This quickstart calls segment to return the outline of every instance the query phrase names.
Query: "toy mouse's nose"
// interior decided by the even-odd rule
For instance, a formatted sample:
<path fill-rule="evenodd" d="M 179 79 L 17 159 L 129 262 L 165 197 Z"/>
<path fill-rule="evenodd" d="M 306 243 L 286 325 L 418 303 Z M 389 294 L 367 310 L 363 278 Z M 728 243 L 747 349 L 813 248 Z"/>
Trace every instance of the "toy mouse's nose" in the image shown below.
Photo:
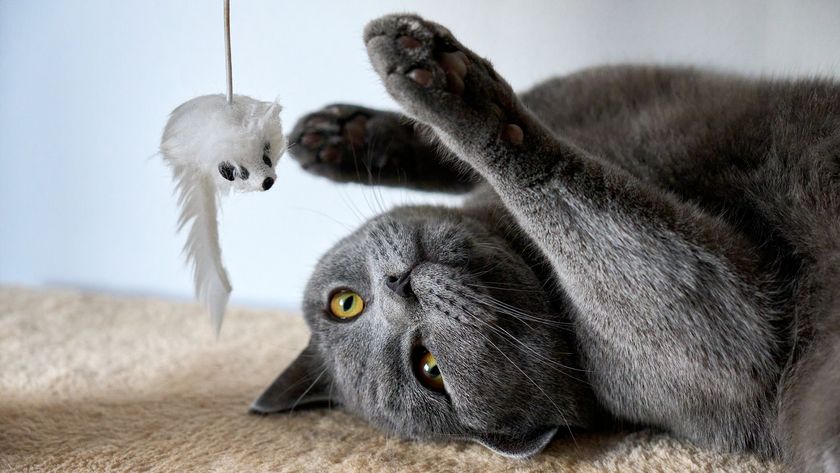
<path fill-rule="evenodd" d="M 274 182 L 274 179 L 270 177 L 266 177 L 262 183 L 262 188 L 263 190 L 267 190 L 271 188 Z"/>

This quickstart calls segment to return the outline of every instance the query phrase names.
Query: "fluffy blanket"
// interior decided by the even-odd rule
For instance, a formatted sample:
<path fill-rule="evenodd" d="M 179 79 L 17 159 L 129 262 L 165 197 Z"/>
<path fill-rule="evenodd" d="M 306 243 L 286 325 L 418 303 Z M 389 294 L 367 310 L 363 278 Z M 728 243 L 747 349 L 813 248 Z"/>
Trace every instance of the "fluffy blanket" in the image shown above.
<path fill-rule="evenodd" d="M 309 334 L 299 314 L 233 308 L 227 315 L 220 339 L 216 340 L 206 314 L 193 304 L 134 297 L 119 297 L 64 291 L 0 287 L 0 471 L 346 471 L 487 472 L 495 471 L 656 472 L 782 472 L 778 466 L 761 462 L 752 456 L 716 453 L 653 432 L 607 435 L 580 434 L 555 440 L 547 451 L 528 461 L 507 460 L 477 445 L 456 442 L 446 443 L 411 442 L 388 437 L 341 410 L 302 411 L 289 415 L 262 417 L 247 414 L 248 405 L 303 347 Z"/>

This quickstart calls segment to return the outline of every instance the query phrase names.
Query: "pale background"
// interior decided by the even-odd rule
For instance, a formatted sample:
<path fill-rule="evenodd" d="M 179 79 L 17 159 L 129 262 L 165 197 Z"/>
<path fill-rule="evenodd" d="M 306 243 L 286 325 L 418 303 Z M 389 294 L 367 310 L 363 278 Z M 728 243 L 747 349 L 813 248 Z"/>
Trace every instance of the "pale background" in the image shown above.
<path fill-rule="evenodd" d="M 184 298 L 191 297 L 191 279 L 179 255 L 184 236 L 174 234 L 177 211 L 169 171 L 156 154 L 161 130 L 171 108 L 194 96 L 224 91 L 221 1 L 0 0 L 0 283 L 41 286 L 59 286 Z M 280 97 L 287 130 L 303 114 L 332 101 L 356 102 L 375 107 L 394 107 L 370 68 L 360 37 L 366 21 L 388 12 L 413 11 L 447 25 L 468 47 L 490 58 L 515 88 L 525 88 L 548 76 L 598 64 L 631 61 L 695 64 L 752 74 L 840 76 L 840 0 L 803 1 L 495 1 L 288 1 L 232 0 L 235 91 L 266 100 Z M 377 191 L 352 185 L 338 186 L 304 173 L 286 157 L 278 167 L 278 182 L 268 193 L 235 195 L 225 201 L 221 229 L 224 258 L 234 284 L 233 303 L 296 308 L 312 266 L 325 249 L 378 209 L 398 203 L 442 200 L 439 196 L 401 191 Z"/>

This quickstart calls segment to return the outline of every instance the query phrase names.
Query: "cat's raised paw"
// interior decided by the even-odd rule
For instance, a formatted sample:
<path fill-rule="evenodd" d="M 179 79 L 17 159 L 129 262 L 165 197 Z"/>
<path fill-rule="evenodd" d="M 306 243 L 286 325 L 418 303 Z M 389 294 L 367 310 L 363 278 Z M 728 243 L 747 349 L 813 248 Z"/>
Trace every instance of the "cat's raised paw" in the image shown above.
<path fill-rule="evenodd" d="M 380 75 L 388 91 L 400 104 L 410 116 L 448 133 L 454 133 L 466 126 L 472 132 L 478 131 L 476 137 L 491 133 L 514 145 L 523 141 L 523 129 L 516 124 L 515 108 L 516 98 L 508 84 L 496 74 L 489 62 L 462 46 L 445 27 L 413 15 L 391 15 L 373 21 L 367 26 L 364 37 L 369 56 L 376 72 Z"/>

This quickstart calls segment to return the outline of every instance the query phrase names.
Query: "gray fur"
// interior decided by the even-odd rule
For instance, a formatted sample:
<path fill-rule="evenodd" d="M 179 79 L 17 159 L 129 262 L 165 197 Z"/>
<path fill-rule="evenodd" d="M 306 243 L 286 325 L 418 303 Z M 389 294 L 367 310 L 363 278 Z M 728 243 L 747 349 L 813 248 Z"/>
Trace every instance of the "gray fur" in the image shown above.
<path fill-rule="evenodd" d="M 487 62 L 458 43 L 445 28 L 410 15 L 382 17 L 366 27 L 364 43 L 387 90 L 423 131 L 407 129 L 403 116 L 370 110 L 364 143 L 356 139 L 353 149 L 381 167 L 398 158 L 410 172 L 385 184 L 453 191 L 473 189 L 463 208 L 401 207 L 376 218 L 336 245 L 320 262 L 307 288 L 304 307 L 319 365 L 333 400 L 393 433 L 414 438 L 468 438 L 515 457 L 538 452 L 556 428 L 598 428 L 618 422 L 657 427 L 708 446 L 781 458 L 800 471 L 829 471 L 840 462 L 840 98 L 840 84 L 824 80 L 772 81 L 747 79 L 690 69 L 631 66 L 598 68 L 548 81 L 517 97 Z M 425 389 L 411 376 L 409 350 L 420 339 L 437 357 L 446 380 L 446 396 Z M 324 314 L 327 298 L 335 287 L 350 287 L 362 294 L 369 306 L 357 320 L 339 324 Z M 348 151 L 323 174 L 340 181 L 369 182 L 368 177 L 347 170 L 359 164 Z M 384 277 L 410 270 L 415 299 L 397 298 L 383 286 Z M 349 150 L 336 112 L 333 131 L 312 128 L 311 116 L 301 121 L 291 139 L 318 132 Z M 283 400 L 275 387 L 254 404 L 260 412 L 288 409 L 290 399 L 308 397 L 291 389 Z M 319 163 L 321 142 L 291 149 L 300 162 Z M 401 155 L 364 148 L 391 137 L 413 152 Z M 446 55 L 462 51 L 467 73 L 454 78 Z M 416 40 L 410 49 L 399 42 L 406 35 Z M 439 152 L 421 134 L 438 139 Z"/>

